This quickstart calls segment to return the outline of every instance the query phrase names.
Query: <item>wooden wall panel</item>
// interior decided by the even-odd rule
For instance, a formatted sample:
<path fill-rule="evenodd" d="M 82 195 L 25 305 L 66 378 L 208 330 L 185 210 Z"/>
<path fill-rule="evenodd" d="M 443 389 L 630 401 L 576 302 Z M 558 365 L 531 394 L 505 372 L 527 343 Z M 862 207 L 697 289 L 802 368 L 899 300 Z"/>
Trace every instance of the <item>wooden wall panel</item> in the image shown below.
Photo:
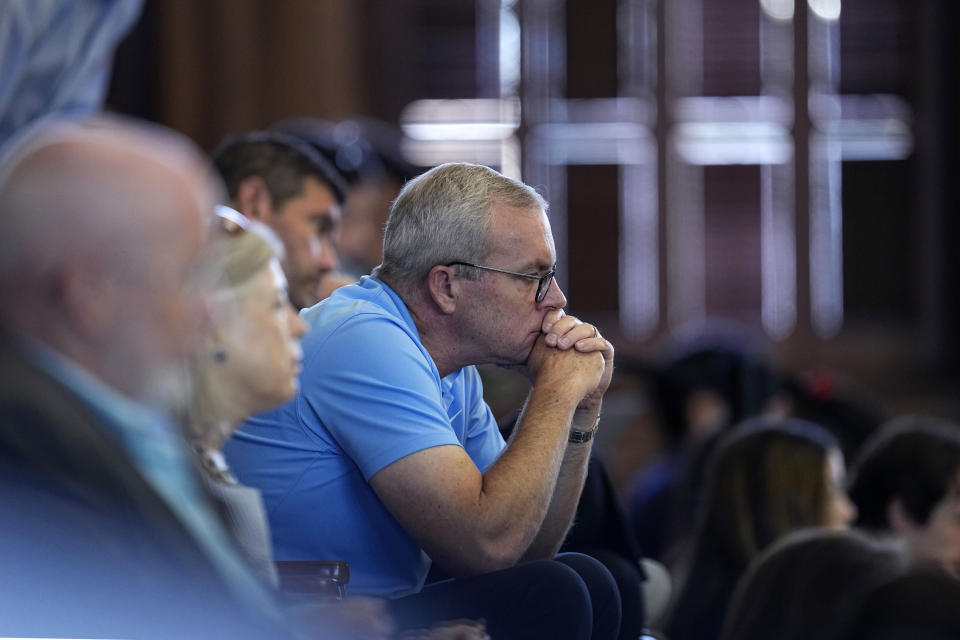
<path fill-rule="evenodd" d="M 156 19 L 158 119 L 190 136 L 208 150 L 230 132 L 264 127 L 279 118 L 307 115 L 335 120 L 369 110 L 362 51 L 362 17 L 359 4 L 346 0 L 206 0 L 202 2 L 154 2 L 151 7 Z"/>

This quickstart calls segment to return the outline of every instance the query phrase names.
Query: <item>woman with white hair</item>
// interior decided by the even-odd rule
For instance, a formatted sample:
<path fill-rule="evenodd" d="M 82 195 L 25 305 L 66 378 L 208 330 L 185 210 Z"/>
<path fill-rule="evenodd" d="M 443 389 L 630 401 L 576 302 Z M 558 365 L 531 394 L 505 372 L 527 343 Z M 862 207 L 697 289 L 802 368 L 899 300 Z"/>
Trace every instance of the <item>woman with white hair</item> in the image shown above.
<path fill-rule="evenodd" d="M 278 582 L 272 554 L 269 526 L 259 490 L 237 483 L 222 454 L 223 444 L 246 418 L 289 401 L 297 391 L 302 353 L 299 343 L 307 328 L 288 299 L 286 283 L 279 259 L 283 247 L 269 229 L 248 220 L 229 208 L 219 207 L 218 220 L 221 227 L 211 245 L 201 277 L 209 287 L 207 329 L 195 353 L 193 369 L 195 388 L 188 418 L 188 434 L 199 457 L 206 487 L 222 504 L 235 540 L 259 577 L 275 587 Z M 377 640 L 391 636 L 394 626 L 381 600 L 361 598 L 341 602 L 312 611 L 295 606 L 289 611 L 302 629 L 312 629 L 324 637 L 353 637 Z M 439 624 L 410 636 L 435 640 L 483 638 L 485 634 L 482 622 L 458 620 Z"/>
<path fill-rule="evenodd" d="M 285 278 L 268 231 L 247 229 L 251 224 L 241 217 L 226 217 L 222 212 L 217 218 L 221 227 L 212 242 L 200 276 L 209 288 L 207 298 L 207 326 L 192 362 L 195 387 L 188 418 L 188 434 L 199 457 L 206 486 L 222 503 L 237 543 L 261 578 L 275 586 L 277 580 L 273 562 L 268 523 L 259 491 L 237 483 L 226 463 L 221 451 L 224 442 L 242 422 L 250 416 L 286 402 L 296 393 L 302 354 L 299 341 L 307 329 L 288 299 Z"/>

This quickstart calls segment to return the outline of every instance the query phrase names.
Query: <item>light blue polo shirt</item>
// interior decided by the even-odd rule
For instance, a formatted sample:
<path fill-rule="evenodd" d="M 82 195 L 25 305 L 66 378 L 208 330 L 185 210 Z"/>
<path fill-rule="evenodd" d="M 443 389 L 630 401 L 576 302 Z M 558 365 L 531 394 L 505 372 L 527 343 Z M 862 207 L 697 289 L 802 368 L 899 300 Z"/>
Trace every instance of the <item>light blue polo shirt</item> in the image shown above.
<path fill-rule="evenodd" d="M 276 560 L 341 560 L 350 563 L 349 593 L 396 597 L 420 591 L 430 566 L 430 559 L 384 507 L 367 480 L 394 461 L 421 450 L 440 445 L 461 445 L 482 473 L 493 463 L 505 445 L 491 412 L 482 397 L 482 383 L 475 367 L 469 366 L 442 378 L 421 342 L 413 321 L 402 299 L 382 281 L 368 276 L 302 313 L 310 328 L 303 342 L 305 358 L 299 393 L 289 404 L 249 419 L 224 448 L 230 466 L 241 482 L 260 489 L 266 504 Z"/>

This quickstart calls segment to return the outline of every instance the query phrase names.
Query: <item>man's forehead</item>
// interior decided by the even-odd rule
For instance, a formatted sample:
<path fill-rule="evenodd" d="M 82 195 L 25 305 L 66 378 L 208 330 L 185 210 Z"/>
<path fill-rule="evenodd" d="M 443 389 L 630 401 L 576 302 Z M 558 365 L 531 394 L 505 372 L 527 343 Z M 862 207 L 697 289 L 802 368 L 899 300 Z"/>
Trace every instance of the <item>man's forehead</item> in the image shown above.
<path fill-rule="evenodd" d="M 303 184 L 299 196 L 309 199 L 309 208 L 308 215 L 317 218 L 328 218 L 337 224 L 342 218 L 342 206 L 338 201 L 332 188 L 315 176 L 306 176 L 303 180 Z"/>
<path fill-rule="evenodd" d="M 543 210 L 539 208 L 517 207 L 495 203 L 492 209 L 490 255 L 500 254 L 509 259 L 522 261 L 523 269 L 549 269 L 556 260 L 554 243 L 548 220 Z"/>
<path fill-rule="evenodd" d="M 26 160 L 26 166 L 34 164 L 43 171 L 45 178 L 57 185 L 60 190 L 72 188 L 85 199 L 81 204 L 90 212 L 100 212 L 104 216 L 115 208 L 111 204 L 135 206 L 139 215 L 133 219 L 139 227 L 166 228 L 195 227 L 204 233 L 212 218 L 215 205 L 222 193 L 218 182 L 201 157 L 190 148 L 167 141 L 166 146 L 146 144 L 163 140 L 159 136 L 121 130 L 114 134 L 65 136 L 37 148 Z M 77 186 L 103 184 L 104 188 L 81 189 Z M 125 212 L 113 222 L 127 221 L 129 217 Z M 123 176 L 123 181 L 117 181 L 117 175 Z"/>
<path fill-rule="evenodd" d="M 328 199 L 335 204 L 339 205 L 335 191 L 331 187 L 331 186 L 315 175 L 305 175 L 301 183 L 300 195 L 309 195 L 313 197 Z"/>

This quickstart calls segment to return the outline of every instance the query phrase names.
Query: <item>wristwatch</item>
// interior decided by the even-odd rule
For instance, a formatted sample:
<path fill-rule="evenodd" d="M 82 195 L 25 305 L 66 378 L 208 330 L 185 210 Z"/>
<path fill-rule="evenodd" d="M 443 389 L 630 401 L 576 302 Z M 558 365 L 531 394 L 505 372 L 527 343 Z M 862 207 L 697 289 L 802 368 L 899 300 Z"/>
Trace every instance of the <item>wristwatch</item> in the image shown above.
<path fill-rule="evenodd" d="M 582 444 L 591 441 L 598 428 L 600 415 L 598 414 L 594 423 L 589 430 L 585 430 L 571 429 L 568 442 L 574 444 Z"/>

